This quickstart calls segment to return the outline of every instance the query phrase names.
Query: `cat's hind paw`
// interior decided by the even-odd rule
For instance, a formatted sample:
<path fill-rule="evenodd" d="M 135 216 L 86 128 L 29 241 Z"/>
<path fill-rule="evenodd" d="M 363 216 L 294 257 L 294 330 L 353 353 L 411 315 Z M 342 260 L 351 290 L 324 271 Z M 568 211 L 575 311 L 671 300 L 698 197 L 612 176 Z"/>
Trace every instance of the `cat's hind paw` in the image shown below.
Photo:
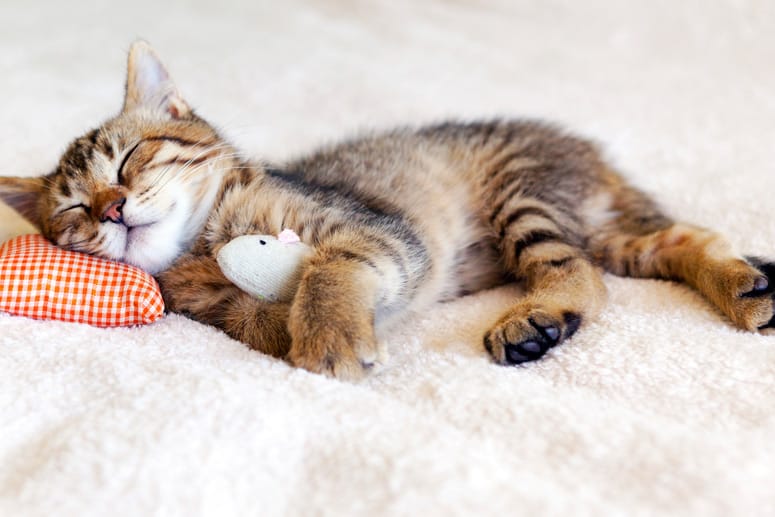
<path fill-rule="evenodd" d="M 773 295 L 775 290 L 775 263 L 752 257 L 746 257 L 746 261 L 740 260 L 731 261 L 723 264 L 707 278 L 706 283 L 710 286 L 708 290 L 711 298 L 715 295 L 718 299 L 717 304 L 736 326 L 745 330 L 769 333 L 775 324 Z"/>
<path fill-rule="evenodd" d="M 553 311 L 531 304 L 524 304 L 516 307 L 504 316 L 484 337 L 484 345 L 486 349 L 497 363 L 505 365 L 516 365 L 535 360 L 540 358 L 551 348 L 559 344 L 575 333 L 581 322 L 581 318 L 577 313 L 566 311 Z"/>
<path fill-rule="evenodd" d="M 763 275 L 755 279 L 752 288 L 739 297 L 744 298 L 752 299 L 754 303 L 760 306 L 758 311 L 771 316 L 765 323 L 759 325 L 757 330 L 763 334 L 775 334 L 775 301 L 772 300 L 775 296 L 775 263 L 756 257 L 746 257 L 746 261 Z"/>

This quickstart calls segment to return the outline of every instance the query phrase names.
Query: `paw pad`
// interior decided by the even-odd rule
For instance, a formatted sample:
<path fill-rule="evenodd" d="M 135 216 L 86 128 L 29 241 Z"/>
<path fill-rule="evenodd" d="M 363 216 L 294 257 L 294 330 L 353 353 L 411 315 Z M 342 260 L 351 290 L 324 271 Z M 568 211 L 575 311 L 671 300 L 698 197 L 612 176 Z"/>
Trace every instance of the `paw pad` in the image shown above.
<path fill-rule="evenodd" d="M 503 319 L 494 329 L 487 333 L 484 339 L 485 348 L 497 361 L 503 364 L 516 365 L 539 359 L 551 348 L 572 335 L 578 328 L 581 322 L 581 317 L 577 314 L 568 312 L 555 316 L 538 309 L 524 311 L 525 316 L 520 316 L 519 311 Z"/>

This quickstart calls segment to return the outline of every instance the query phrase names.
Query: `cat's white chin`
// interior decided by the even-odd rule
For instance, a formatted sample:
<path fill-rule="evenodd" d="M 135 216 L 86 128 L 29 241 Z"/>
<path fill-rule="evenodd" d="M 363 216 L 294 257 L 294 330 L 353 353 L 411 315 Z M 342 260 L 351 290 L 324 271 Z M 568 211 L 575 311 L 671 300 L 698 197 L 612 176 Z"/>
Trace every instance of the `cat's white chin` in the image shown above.
<path fill-rule="evenodd" d="M 140 268 L 151 274 L 155 274 L 169 267 L 181 252 L 182 244 L 178 242 L 180 230 L 169 228 L 161 222 L 131 228 L 127 231 L 125 252 L 122 261 Z"/>
<path fill-rule="evenodd" d="M 168 268 L 178 257 L 183 251 L 188 242 L 188 232 L 192 219 L 187 196 L 182 196 L 166 210 L 152 210 L 136 208 L 133 204 L 128 201 L 124 209 L 125 219 L 130 225 L 125 234 L 125 244 L 120 260 L 127 263 L 138 267 L 152 274 L 158 273 Z M 144 220 L 139 216 L 155 214 L 156 220 Z"/>
<path fill-rule="evenodd" d="M 176 190 L 177 196 L 174 201 L 162 206 L 139 206 L 134 198 L 128 198 L 123 211 L 125 223 L 129 225 L 122 235 L 124 245 L 117 259 L 140 268 L 152 274 L 158 273 L 170 267 L 203 228 L 219 186 L 217 176 L 210 183 L 207 193 L 194 203 L 194 195 L 182 189 Z"/>

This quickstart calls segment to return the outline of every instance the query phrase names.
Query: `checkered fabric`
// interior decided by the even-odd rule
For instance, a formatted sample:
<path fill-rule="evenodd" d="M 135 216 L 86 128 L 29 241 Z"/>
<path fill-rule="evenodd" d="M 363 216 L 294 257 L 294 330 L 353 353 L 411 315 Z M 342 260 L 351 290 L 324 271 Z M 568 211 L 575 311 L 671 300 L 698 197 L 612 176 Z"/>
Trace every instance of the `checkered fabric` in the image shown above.
<path fill-rule="evenodd" d="M 36 319 L 85 323 L 100 327 L 128 326 L 151 323 L 163 316 L 164 306 L 158 285 L 152 276 L 135 267 L 80 253 L 66 251 L 56 247 L 39 235 L 24 235 L 10 240 L 0 246 L 0 311 Z"/>

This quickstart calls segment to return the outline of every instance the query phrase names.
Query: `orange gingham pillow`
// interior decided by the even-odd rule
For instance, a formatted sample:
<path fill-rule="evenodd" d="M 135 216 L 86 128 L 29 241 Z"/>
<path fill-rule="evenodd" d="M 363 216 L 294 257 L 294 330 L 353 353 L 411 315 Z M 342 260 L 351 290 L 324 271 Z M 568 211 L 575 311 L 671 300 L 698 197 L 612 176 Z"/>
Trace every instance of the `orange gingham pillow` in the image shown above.
<path fill-rule="evenodd" d="M 51 320 L 85 323 L 100 327 L 128 326 L 151 323 L 163 316 L 164 306 L 158 285 L 152 276 L 135 267 L 80 253 L 66 251 L 56 247 L 40 235 L 26 235 L 10 239 L 0 247 L 0 311 L 36 319 Z"/>

